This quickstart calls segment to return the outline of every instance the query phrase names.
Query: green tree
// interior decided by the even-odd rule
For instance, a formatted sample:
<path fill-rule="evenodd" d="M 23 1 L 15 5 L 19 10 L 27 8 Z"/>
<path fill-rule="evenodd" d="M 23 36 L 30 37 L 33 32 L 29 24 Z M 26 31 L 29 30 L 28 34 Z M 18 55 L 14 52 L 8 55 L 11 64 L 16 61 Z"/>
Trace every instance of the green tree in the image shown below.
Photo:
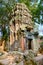
<path fill-rule="evenodd" d="M 41 9 L 43 12 L 43 5 L 42 7 L 43 1 L 41 0 L 18 0 L 18 2 L 23 3 L 25 3 L 27 5 L 28 9 L 30 9 L 32 16 L 33 21 L 38 23 L 43 22 L 43 20 L 39 19 L 41 18 L 40 15 L 43 17 L 43 14 L 41 14 Z"/>
<path fill-rule="evenodd" d="M 1 32 L 3 33 L 2 40 L 3 40 L 7 41 L 9 36 L 9 23 L 11 19 L 11 16 L 12 10 L 15 4 L 15 0 L 8 0 L 8 2 L 5 1 L 7 0 L 0 0 L 0 24 L 2 31 Z M 5 28 L 8 27 L 7 29 Z"/>

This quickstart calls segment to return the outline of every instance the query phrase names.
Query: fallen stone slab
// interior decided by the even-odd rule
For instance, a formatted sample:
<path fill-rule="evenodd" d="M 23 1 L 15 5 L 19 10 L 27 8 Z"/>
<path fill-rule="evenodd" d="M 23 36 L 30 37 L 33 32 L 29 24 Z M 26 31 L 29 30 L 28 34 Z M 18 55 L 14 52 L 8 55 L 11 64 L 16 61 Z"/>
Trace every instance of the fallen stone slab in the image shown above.
<path fill-rule="evenodd" d="M 43 65 L 43 55 L 40 55 L 34 58 L 34 59 L 37 63 L 38 61 L 38 65 Z"/>
<path fill-rule="evenodd" d="M 43 60 L 43 55 L 40 55 L 34 58 L 37 62 L 38 61 Z"/>

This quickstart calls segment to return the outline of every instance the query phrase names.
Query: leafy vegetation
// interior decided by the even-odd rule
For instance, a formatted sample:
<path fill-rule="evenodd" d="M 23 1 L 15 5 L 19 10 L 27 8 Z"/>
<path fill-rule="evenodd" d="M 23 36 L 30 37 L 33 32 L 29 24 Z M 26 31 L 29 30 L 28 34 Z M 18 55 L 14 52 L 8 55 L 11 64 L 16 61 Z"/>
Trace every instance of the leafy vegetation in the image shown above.
<path fill-rule="evenodd" d="M 3 0 L 0 0 L 0 24 L 2 31 L 1 31 L 3 34 L 2 39 L 7 40 L 9 35 L 8 36 L 9 32 L 10 31 L 6 31 L 9 30 L 9 22 L 11 18 L 11 13 L 14 6 L 15 2 L 14 0 L 10 0 L 7 2 Z M 7 30 L 6 28 L 7 26 Z"/>
<path fill-rule="evenodd" d="M 40 14 L 42 17 L 43 15 L 41 14 L 41 11 L 43 11 L 43 6 L 42 5 L 43 4 L 43 1 L 41 0 L 40 1 L 39 0 L 34 0 L 34 2 L 32 2 L 32 0 L 18 0 L 18 2 L 20 2 L 21 3 L 22 2 L 22 3 L 25 3 L 30 11 L 31 11 L 31 14 L 32 14 L 33 18 L 32 18 L 34 22 L 37 22 L 38 23 L 42 22 L 42 20 L 40 20 Z M 39 2 L 38 1 L 39 1 Z"/>

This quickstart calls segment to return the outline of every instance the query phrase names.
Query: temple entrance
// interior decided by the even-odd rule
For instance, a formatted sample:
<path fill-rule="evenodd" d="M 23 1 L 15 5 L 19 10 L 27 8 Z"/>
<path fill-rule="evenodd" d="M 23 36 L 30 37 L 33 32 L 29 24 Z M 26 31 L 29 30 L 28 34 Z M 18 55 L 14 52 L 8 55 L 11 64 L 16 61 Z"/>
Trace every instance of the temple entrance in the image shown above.
<path fill-rule="evenodd" d="M 32 49 L 32 39 L 29 39 L 28 42 L 28 49 Z"/>

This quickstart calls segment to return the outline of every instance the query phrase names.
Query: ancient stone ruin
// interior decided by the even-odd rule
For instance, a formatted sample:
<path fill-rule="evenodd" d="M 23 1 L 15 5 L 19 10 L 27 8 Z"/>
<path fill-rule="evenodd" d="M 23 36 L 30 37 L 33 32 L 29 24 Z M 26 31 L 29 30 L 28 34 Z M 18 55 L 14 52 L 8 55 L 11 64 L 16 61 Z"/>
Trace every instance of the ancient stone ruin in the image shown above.
<path fill-rule="evenodd" d="M 33 28 L 33 24 L 32 17 L 30 13 L 30 12 L 25 4 L 21 3 L 17 3 L 14 7 L 13 11 L 12 9 L 12 15 L 11 13 L 12 18 L 10 22 L 10 45 L 12 45 L 16 39 L 17 41 L 18 39 L 18 35 L 19 37 L 20 38 L 22 34 L 18 31 L 20 31 L 20 29 L 23 30 L 27 29 L 25 28 L 28 27 L 28 29 L 32 30 Z M 19 32 L 19 33 L 18 34 L 18 32 Z"/>

